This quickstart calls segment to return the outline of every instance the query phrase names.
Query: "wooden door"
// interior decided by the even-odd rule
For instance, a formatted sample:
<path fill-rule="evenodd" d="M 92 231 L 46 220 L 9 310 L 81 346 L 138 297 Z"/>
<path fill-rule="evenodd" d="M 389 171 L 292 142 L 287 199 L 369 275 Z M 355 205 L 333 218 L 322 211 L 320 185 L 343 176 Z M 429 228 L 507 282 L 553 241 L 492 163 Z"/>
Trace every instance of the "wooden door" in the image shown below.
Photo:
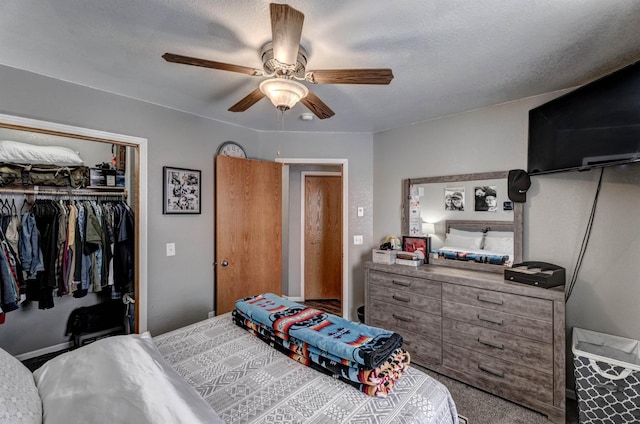
<path fill-rule="evenodd" d="M 234 310 L 236 300 L 252 295 L 268 292 L 282 295 L 282 165 L 272 162 L 217 156 L 216 161 L 216 225 L 215 244 L 216 248 L 215 287 L 216 315 Z"/>
<path fill-rule="evenodd" d="M 304 273 L 305 299 L 341 299 L 342 289 L 342 183 L 341 176 L 306 176 L 305 181 L 305 219 Z"/>

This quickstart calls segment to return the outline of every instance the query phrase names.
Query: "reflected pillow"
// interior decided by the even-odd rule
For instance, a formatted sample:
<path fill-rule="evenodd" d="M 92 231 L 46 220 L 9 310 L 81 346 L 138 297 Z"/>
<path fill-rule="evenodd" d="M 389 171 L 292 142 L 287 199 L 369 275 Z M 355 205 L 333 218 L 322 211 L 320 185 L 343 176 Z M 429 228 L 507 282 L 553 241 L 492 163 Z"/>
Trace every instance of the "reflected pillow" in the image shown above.
<path fill-rule="evenodd" d="M 508 237 L 513 238 L 514 233 L 511 231 L 498 231 L 488 230 L 486 234 L 487 237 Z"/>
<path fill-rule="evenodd" d="M 496 253 L 500 253 L 507 254 L 513 256 L 513 237 L 486 237 L 484 243 L 484 250 Z"/>
<path fill-rule="evenodd" d="M 446 237 L 445 245 L 449 247 L 453 247 L 470 250 L 477 250 L 481 249 L 483 238 L 482 236 L 469 237 L 464 235 L 454 234 L 448 233 Z"/>
<path fill-rule="evenodd" d="M 0 140 L 0 162 L 23 164 L 46 164 L 62 166 L 82 166 L 83 162 L 78 153 L 66 147 L 45 145 L 34 145 L 15 141 L 5 140 Z"/>
<path fill-rule="evenodd" d="M 468 237 L 483 237 L 485 233 L 481 231 L 473 231 L 461 230 L 453 228 L 449 228 L 449 234 L 460 235 L 462 235 Z"/>

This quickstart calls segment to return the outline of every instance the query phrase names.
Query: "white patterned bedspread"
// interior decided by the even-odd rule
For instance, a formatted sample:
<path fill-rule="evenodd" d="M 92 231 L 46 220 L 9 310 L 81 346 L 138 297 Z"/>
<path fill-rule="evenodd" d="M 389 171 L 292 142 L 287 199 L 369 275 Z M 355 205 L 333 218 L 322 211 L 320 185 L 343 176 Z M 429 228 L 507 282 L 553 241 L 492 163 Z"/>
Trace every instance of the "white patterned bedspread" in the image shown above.
<path fill-rule="evenodd" d="M 389 396 L 382 398 L 371 397 L 331 377 L 300 364 L 280 353 L 233 323 L 230 314 L 224 314 L 153 338 L 161 353 L 209 403 L 226 423 L 312 423 L 333 424 L 356 423 L 428 423 L 433 424 L 458 423 L 455 405 L 446 387 L 413 366 L 397 381 Z"/>

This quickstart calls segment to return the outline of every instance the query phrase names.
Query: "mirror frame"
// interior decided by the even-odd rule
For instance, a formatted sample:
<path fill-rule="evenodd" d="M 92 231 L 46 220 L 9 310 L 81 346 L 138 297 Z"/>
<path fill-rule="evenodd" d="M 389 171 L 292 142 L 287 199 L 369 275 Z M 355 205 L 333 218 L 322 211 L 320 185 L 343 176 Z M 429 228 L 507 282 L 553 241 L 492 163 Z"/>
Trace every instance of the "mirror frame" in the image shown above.
<path fill-rule="evenodd" d="M 508 175 L 508 171 L 499 171 L 495 172 L 477 173 L 404 179 L 402 182 L 402 208 L 401 227 L 404 234 L 409 234 L 409 209 L 408 205 L 410 198 L 410 186 L 416 184 L 441 183 L 463 182 L 496 179 L 507 179 Z M 513 202 L 513 220 L 514 244 L 514 264 L 522 262 L 523 254 L 523 203 Z M 504 272 L 505 266 L 453 260 L 449 259 L 429 258 L 429 264 L 500 273 Z M 478 224 L 489 225 L 491 221 L 478 220 Z M 460 220 L 460 222 L 470 223 L 477 220 Z M 503 223 L 506 221 L 493 221 Z"/>

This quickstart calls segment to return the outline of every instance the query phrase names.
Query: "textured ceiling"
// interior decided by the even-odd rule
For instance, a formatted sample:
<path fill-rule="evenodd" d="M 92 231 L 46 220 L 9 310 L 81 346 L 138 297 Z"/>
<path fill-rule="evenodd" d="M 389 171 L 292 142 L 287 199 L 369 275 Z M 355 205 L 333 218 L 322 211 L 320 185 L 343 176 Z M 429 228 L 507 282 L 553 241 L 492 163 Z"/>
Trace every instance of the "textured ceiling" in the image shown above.
<path fill-rule="evenodd" d="M 525 97 L 580 85 L 640 59 L 640 0 L 477 0 L 420 0 L 408 1 L 366 0 L 283 1 L 306 14 L 301 43 L 309 53 L 307 70 L 391 67 L 395 77 L 389 86 L 361 85 L 316 85 L 311 88 L 336 114 L 333 118 L 303 122 L 298 116 L 309 110 L 298 104 L 280 120 L 274 106 L 265 98 L 243 113 L 227 112 L 228 108 L 256 88 L 263 78 L 165 62 L 160 55 L 169 52 L 261 69 L 259 50 L 271 37 L 268 1 L 248 0 L 146 0 L 142 1 L 88 0 L 4 0 L 0 2 L 0 64 L 21 69 L 261 131 L 323 131 L 376 132 Z"/>

